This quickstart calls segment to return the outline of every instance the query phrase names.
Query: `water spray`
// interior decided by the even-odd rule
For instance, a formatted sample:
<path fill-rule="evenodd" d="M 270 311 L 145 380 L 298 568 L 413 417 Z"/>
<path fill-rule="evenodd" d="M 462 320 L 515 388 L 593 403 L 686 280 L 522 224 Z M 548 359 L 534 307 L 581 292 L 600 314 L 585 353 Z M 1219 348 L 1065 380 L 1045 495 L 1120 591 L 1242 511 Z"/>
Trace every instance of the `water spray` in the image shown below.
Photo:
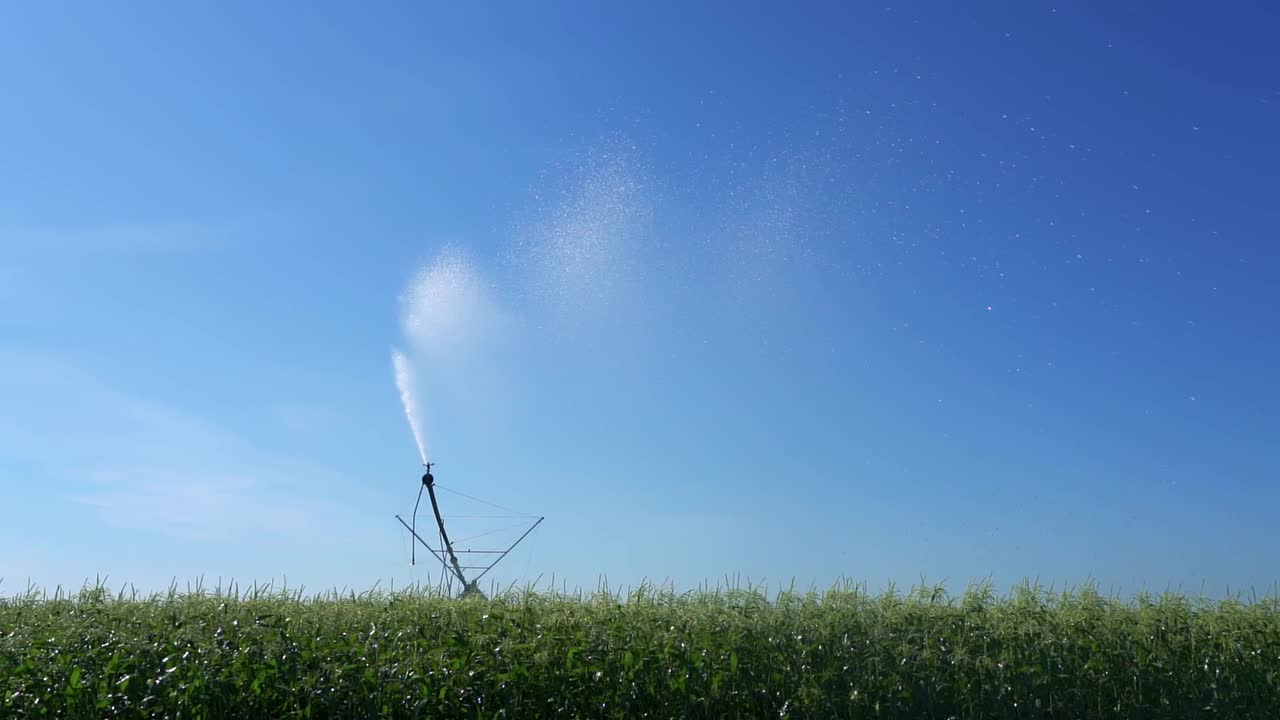
<path fill-rule="evenodd" d="M 395 516 L 411 536 L 411 563 L 415 565 L 418 545 L 424 547 L 441 566 L 440 584 L 447 594 L 452 592 L 454 582 L 458 582 L 463 596 L 481 594 L 477 583 L 543 522 L 543 517 L 515 511 L 445 487 L 437 482 L 427 450 L 411 354 L 424 353 L 432 359 L 437 379 L 458 363 L 470 361 L 476 352 L 483 349 L 502 325 L 502 314 L 490 296 L 486 286 L 459 248 L 446 248 L 433 264 L 420 268 L 400 298 L 400 321 L 408 351 L 392 350 L 396 386 L 424 468 L 411 517 Z M 502 515 L 470 516 L 516 520 L 513 524 L 468 537 L 450 536 L 445 519 L 462 519 L 463 515 L 447 515 L 444 506 L 449 504 L 440 493 L 450 493 L 509 513 Z M 420 532 L 416 525 L 425 492 L 431 503 L 431 517 L 435 522 L 435 532 Z M 510 537 L 520 532 L 513 542 L 493 548 L 460 547 L 480 537 Z"/>
<path fill-rule="evenodd" d="M 409 426 L 419 452 L 422 463 L 429 468 L 420 420 L 418 415 L 416 398 L 412 378 L 412 366 L 407 356 L 397 350 L 393 350 L 392 357 L 396 384 Z"/>

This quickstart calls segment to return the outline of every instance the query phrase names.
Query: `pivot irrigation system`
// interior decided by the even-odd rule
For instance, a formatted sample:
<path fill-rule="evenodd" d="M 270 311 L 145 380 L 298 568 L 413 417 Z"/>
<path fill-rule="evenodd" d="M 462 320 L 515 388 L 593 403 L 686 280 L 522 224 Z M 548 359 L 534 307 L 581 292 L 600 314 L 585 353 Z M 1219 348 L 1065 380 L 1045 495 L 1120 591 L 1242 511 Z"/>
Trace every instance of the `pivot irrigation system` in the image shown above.
<path fill-rule="evenodd" d="M 411 535 L 411 564 L 416 565 L 416 550 L 419 544 L 441 563 L 440 586 L 447 595 L 453 595 L 455 580 L 461 597 L 484 596 L 478 586 L 479 581 L 486 575 L 541 524 L 545 517 L 518 512 L 437 484 L 431 471 L 434 463 L 426 462 L 412 516 L 407 520 L 400 515 L 394 516 Z M 467 542 L 503 531 L 522 531 L 515 540 L 502 547 L 460 548 L 450 538 L 445 525 L 446 515 L 442 514 L 436 490 L 455 495 L 506 513 L 505 515 L 490 515 L 485 517 L 497 519 L 506 518 L 517 522 L 499 530 L 482 533 L 471 538 L 460 539 L 456 542 Z M 418 530 L 417 521 L 424 491 L 428 494 L 437 532 L 436 545 L 429 543 Z"/>

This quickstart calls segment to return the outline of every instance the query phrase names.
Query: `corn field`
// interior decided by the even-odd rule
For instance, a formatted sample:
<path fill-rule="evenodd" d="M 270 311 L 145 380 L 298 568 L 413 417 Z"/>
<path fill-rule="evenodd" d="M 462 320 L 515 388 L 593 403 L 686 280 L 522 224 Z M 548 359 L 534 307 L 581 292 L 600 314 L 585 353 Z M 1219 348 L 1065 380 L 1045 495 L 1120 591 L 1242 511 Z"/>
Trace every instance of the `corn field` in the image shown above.
<path fill-rule="evenodd" d="M 1280 603 L 1271 600 L 1199 600 L 1171 594 L 1120 601 L 1088 588 L 1058 593 L 1025 584 L 1000 597 L 985 585 L 953 597 L 938 587 L 874 594 L 849 584 L 824 592 L 709 591 L 681 594 L 648 587 L 629 593 L 506 592 L 493 599 L 450 600 L 424 590 L 314 595 L 264 589 L 174 593 L 142 598 L 93 587 L 68 596 L 29 593 L 0 601 L 0 718 L 922 718 L 1275 718 L 1280 711 Z"/>

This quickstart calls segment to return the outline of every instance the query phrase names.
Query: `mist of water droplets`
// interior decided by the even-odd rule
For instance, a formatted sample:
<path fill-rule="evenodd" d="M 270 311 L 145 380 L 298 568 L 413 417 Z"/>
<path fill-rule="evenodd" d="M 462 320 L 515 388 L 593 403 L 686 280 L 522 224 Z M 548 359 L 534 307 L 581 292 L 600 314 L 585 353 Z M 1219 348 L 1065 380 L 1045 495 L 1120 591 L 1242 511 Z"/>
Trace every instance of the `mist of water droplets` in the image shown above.
<path fill-rule="evenodd" d="M 393 350 L 392 355 L 395 380 L 409 425 L 423 464 L 427 463 L 427 455 L 413 379 L 413 365 L 407 356 L 398 350 Z"/>

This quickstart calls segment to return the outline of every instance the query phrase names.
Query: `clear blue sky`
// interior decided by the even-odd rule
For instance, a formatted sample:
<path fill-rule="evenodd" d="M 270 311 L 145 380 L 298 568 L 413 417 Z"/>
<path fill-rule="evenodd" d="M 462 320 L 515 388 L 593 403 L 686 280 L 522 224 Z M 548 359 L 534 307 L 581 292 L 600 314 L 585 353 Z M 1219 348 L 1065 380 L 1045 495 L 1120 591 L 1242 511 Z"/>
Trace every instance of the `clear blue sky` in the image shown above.
<path fill-rule="evenodd" d="M 670 578 L 682 588 L 727 575 L 822 585 L 841 575 L 871 581 L 1098 581 L 1107 589 L 1273 587 L 1280 515 L 1280 202 L 1280 56 L 1273 37 L 1280 15 L 1262 2 L 1225 11 L 1201 4 L 907 3 L 760 8 L 746 4 L 537 3 L 461 11 L 396 3 L 131 3 L 10 3 L 0 17 L 0 591 L 107 576 L 149 588 L 198 576 L 359 587 L 422 579 L 391 516 L 411 510 L 420 469 L 391 376 L 392 347 L 414 353 L 430 450 L 442 483 L 549 519 L 498 578 L 555 577 L 590 587 Z M 432 314 L 444 333 L 426 349 L 404 336 L 401 296 L 422 267 L 471 284 Z"/>

